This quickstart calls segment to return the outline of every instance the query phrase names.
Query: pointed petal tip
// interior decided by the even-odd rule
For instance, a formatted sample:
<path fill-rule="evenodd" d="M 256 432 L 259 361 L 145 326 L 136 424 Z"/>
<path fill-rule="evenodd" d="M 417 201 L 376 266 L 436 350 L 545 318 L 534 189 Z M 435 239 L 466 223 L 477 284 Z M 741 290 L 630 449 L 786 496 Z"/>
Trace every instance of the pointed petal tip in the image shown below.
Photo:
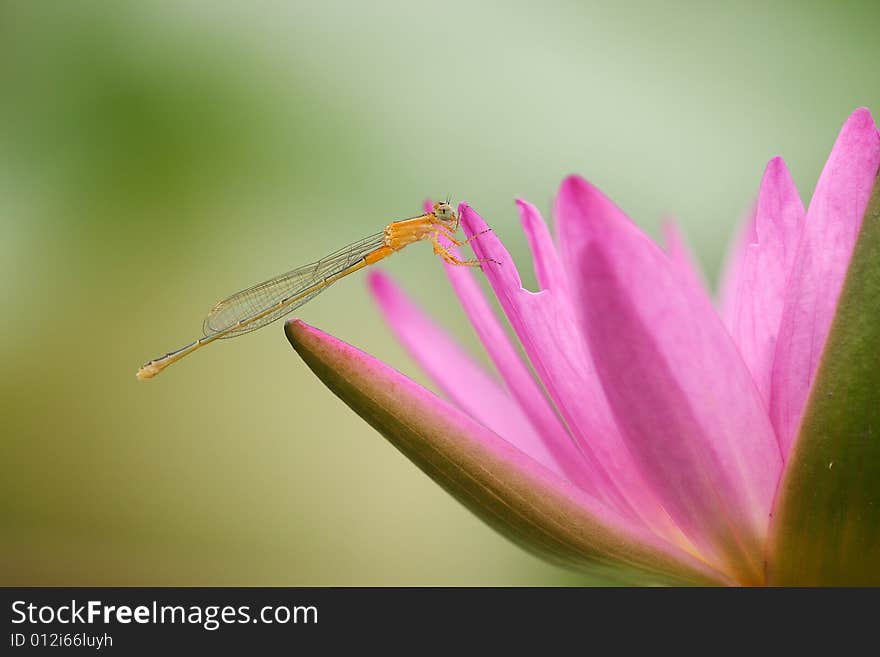
<path fill-rule="evenodd" d="M 768 192 L 772 193 L 774 196 L 779 194 L 781 189 L 789 190 L 792 189 L 797 190 L 792 178 L 790 171 L 783 157 L 776 156 L 769 160 L 763 172 L 758 195 L 756 211 L 759 209 L 762 201 Z M 757 237 L 757 233 L 749 237 Z"/>
<path fill-rule="evenodd" d="M 787 165 L 783 157 L 779 155 L 776 155 L 768 161 L 768 163 L 765 168 L 765 175 L 770 172 L 777 173 L 783 170 L 788 171 Z"/>
<path fill-rule="evenodd" d="M 639 238 L 653 242 L 629 217 L 620 207 L 598 187 L 582 177 L 572 175 L 564 180 L 557 195 L 554 209 L 556 218 L 557 234 L 566 269 L 570 271 L 576 270 L 580 247 L 583 243 L 599 239 L 605 239 L 612 235 L 618 228 L 640 236 Z"/>
<path fill-rule="evenodd" d="M 880 135 L 880 131 L 877 126 L 870 111 L 867 107 L 862 107 L 855 110 L 847 119 L 842 126 L 838 136 L 838 142 L 842 142 L 842 138 L 856 139 L 857 144 L 859 139 L 875 139 Z"/>
<path fill-rule="evenodd" d="M 366 281 L 369 288 L 373 293 L 377 293 L 385 287 L 391 282 L 391 277 L 383 270 L 379 268 L 370 268 L 366 275 Z"/>
<path fill-rule="evenodd" d="M 539 210 L 531 203 L 524 199 L 517 197 L 515 199 L 515 203 L 520 216 L 522 226 L 526 229 L 529 225 L 533 225 L 540 216 Z"/>
<path fill-rule="evenodd" d="M 580 197 L 591 203 L 606 203 L 612 205 L 617 208 L 616 204 L 596 185 L 588 179 L 578 174 L 571 174 L 564 179 L 560 186 L 557 198 L 557 203 L 561 200 L 570 200 L 572 196 L 576 198 Z"/>
<path fill-rule="evenodd" d="M 852 124 L 864 127 L 868 125 L 873 126 L 875 125 L 871 111 L 868 107 L 862 106 L 854 110 L 848 118 L 844 125 Z"/>
<path fill-rule="evenodd" d="M 394 280 L 388 273 L 381 269 L 377 268 L 367 272 L 366 279 L 366 285 L 373 299 L 384 312 L 388 312 L 386 306 L 394 303 L 394 299 L 400 292 L 397 288 Z"/>
<path fill-rule="evenodd" d="M 534 205 L 523 199 L 517 197 L 516 202 L 520 217 L 520 223 L 528 241 L 531 252 L 536 277 L 541 290 L 556 289 L 561 294 L 567 294 L 567 279 L 558 250 L 550 231 L 539 210 Z"/>
<path fill-rule="evenodd" d="M 582 176 L 578 174 L 570 174 L 564 178 L 559 189 L 573 188 L 582 187 L 590 183 Z"/>
<path fill-rule="evenodd" d="M 296 318 L 292 318 L 284 322 L 284 330 L 288 339 L 294 347 L 304 338 L 308 337 L 310 334 L 321 333 L 319 330 L 307 324 L 300 319 Z"/>
<path fill-rule="evenodd" d="M 305 359 L 308 352 L 314 351 L 319 348 L 322 343 L 330 345 L 339 341 L 327 334 L 297 318 L 293 318 L 284 322 L 284 332 L 290 344 L 299 355 Z"/>
<path fill-rule="evenodd" d="M 543 223 L 540 212 L 535 205 L 524 199 L 518 197 L 514 199 L 520 216 L 523 227 L 526 228 L 539 222 Z"/>
<path fill-rule="evenodd" d="M 522 198 L 517 197 L 515 200 L 515 204 L 520 217 L 520 223 L 527 236 L 534 231 L 536 220 L 536 215 L 539 216 L 539 212 L 535 206 Z"/>
<path fill-rule="evenodd" d="M 584 178 L 576 174 L 571 174 L 564 178 L 559 188 L 556 199 L 556 209 L 558 213 L 560 205 L 568 202 L 572 202 L 573 199 L 583 194 L 588 194 L 596 189 Z"/>
<path fill-rule="evenodd" d="M 313 351 L 323 345 L 327 348 L 331 348 L 350 351 L 354 353 L 360 353 L 355 348 L 334 336 L 311 325 L 298 318 L 291 318 L 284 323 L 284 330 L 290 344 L 302 355 L 304 350 Z"/>
<path fill-rule="evenodd" d="M 488 227 L 484 219 L 466 202 L 459 203 L 459 215 L 466 231 L 470 230 L 470 233 L 473 234 L 481 231 Z"/>
<path fill-rule="evenodd" d="M 805 213 L 798 189 L 784 159 L 780 156 L 776 156 L 769 161 L 762 176 L 755 208 L 754 234 L 750 236 L 756 244 L 761 238 L 762 226 L 768 220 L 779 224 L 781 220 L 777 215 L 781 214 L 778 207 L 773 212 L 764 206 L 768 203 L 778 206 L 781 202 L 792 202 L 800 207 L 799 218 Z"/>

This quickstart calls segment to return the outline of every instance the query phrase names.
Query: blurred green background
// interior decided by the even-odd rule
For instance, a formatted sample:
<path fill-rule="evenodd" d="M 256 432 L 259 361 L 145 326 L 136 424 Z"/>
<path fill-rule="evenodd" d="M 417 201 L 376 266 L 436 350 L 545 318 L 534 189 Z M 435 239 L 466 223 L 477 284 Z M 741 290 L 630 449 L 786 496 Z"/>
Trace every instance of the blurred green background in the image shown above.
<path fill-rule="evenodd" d="M 806 201 L 841 123 L 856 105 L 880 106 L 880 10 L 875 2 L 707 3 L 447 2 L 276 2 L 0 3 L 0 286 L 6 310 L 0 318 L 2 421 L 0 497 L 0 584 L 181 584 L 315 585 L 380 584 L 579 584 L 600 582 L 551 567 L 516 549 L 463 510 L 322 386 L 289 347 L 280 325 L 208 349 L 147 384 L 133 377 L 139 364 L 198 337 L 203 314 L 219 297 L 317 257 L 416 210 L 426 195 L 468 200 L 491 222 L 517 258 L 526 280 L 533 281 L 512 200 L 520 194 L 546 210 L 563 175 L 577 171 L 597 183 L 653 235 L 665 213 L 678 216 L 710 279 L 714 281 L 728 236 L 755 193 L 766 160 L 784 154 Z M 386 330 L 359 277 L 342 283 L 299 312 L 308 321 L 424 380 Z M 480 349 L 427 245 L 391 258 L 386 267 L 469 348 Z"/>

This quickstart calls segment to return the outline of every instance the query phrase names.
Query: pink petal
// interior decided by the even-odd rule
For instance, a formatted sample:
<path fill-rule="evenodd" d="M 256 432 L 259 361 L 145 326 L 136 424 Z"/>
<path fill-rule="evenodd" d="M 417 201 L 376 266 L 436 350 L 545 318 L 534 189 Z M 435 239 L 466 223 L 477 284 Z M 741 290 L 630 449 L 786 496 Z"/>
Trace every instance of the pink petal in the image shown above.
<path fill-rule="evenodd" d="M 589 491 L 596 491 L 584 466 L 584 457 L 573 442 L 568 432 L 557 417 L 544 392 L 536 382 L 489 305 L 474 277 L 471 268 L 444 263 L 446 274 L 466 313 L 476 333 L 501 376 L 510 394 L 528 418 L 535 429 L 542 437 L 547 450 L 552 454 L 566 478 Z M 451 253 L 460 259 L 461 255 L 454 246 L 446 244 Z"/>
<path fill-rule="evenodd" d="M 520 211 L 522 226 L 530 246 L 534 264 L 537 281 L 541 289 L 556 289 L 567 292 L 568 288 L 567 277 L 547 226 L 537 209 L 533 205 L 522 199 L 517 199 L 516 203 Z"/>
<path fill-rule="evenodd" d="M 563 473 L 555 458 L 546 448 L 543 441 L 515 401 L 441 329 L 434 324 L 418 307 L 413 304 L 389 277 L 380 271 L 371 271 L 368 277 L 369 287 L 389 326 L 403 345 L 435 383 L 445 396 L 476 420 L 533 458 L 558 474 Z"/>
<path fill-rule="evenodd" d="M 674 535 L 669 518 L 636 468 L 611 415 L 585 346 L 571 303 L 563 291 L 551 287 L 535 294 L 522 288 L 520 277 L 510 255 L 493 232 L 488 232 L 471 242 L 476 257 L 495 259 L 482 266 L 485 274 L 534 368 L 569 428 L 585 458 L 585 471 L 599 498 L 622 512 L 641 519 L 651 527 L 667 536 Z M 474 235 L 487 229 L 485 222 L 473 209 L 463 203 L 459 208 L 466 235 Z"/>
<path fill-rule="evenodd" d="M 770 411 L 783 454 L 787 455 L 794 440 L 836 307 L 837 301 L 880 162 L 880 136 L 868 110 L 860 109 L 853 113 L 842 128 L 818 182 L 807 213 L 799 248 L 796 254 L 785 299 L 773 370 Z"/>
<path fill-rule="evenodd" d="M 769 409 L 772 370 L 787 284 L 800 238 L 805 211 L 797 189 L 782 158 L 776 157 L 767 165 L 761 184 L 755 215 L 756 243 L 749 245 L 743 260 L 738 290 L 733 301 L 729 327 L 733 338 Z"/>
<path fill-rule="evenodd" d="M 706 290 L 707 286 L 705 278 L 698 263 L 688 245 L 677 222 L 671 217 L 663 221 L 661 228 L 665 243 L 667 254 L 674 264 L 689 281 L 699 289 Z"/>
<path fill-rule="evenodd" d="M 536 382 L 508 337 L 507 333 L 498 321 L 469 268 L 443 262 L 446 274 L 472 325 L 493 363 L 502 377 L 508 390 L 543 439 L 547 449 L 553 456 L 568 480 L 589 491 L 594 490 L 583 466 L 584 455 L 579 451 L 548 401 L 544 392 Z M 456 247 L 441 237 L 445 247 L 457 258 L 462 259 L 462 255 Z M 426 199 L 423 204 L 425 211 L 430 212 L 433 207 L 432 199 Z"/>
<path fill-rule="evenodd" d="M 588 569 L 618 569 L 621 575 L 644 582 L 647 578 L 681 583 L 730 584 L 730 578 L 604 506 L 594 498 L 559 477 L 451 405 L 393 369 L 357 349 L 295 319 L 285 325 L 286 336 L 303 359 L 331 390 L 380 432 L 408 458 L 486 522 L 518 543 L 559 562 Z"/>
<path fill-rule="evenodd" d="M 729 330 L 732 325 L 732 321 L 735 303 L 741 283 L 746 256 L 749 246 L 757 241 L 756 221 L 756 206 L 754 205 L 740 219 L 734 240 L 726 256 L 719 281 L 718 302 L 719 313 Z"/>
<path fill-rule="evenodd" d="M 559 236 L 566 262 L 574 264 L 586 338 L 609 402 L 627 445 L 668 512 L 711 564 L 723 564 L 742 581 L 763 581 L 763 551 L 772 500 L 782 464 L 773 431 L 759 394 L 739 354 L 706 295 L 688 282 L 671 260 L 610 201 L 585 180 L 573 176 L 564 182 L 556 202 Z"/>

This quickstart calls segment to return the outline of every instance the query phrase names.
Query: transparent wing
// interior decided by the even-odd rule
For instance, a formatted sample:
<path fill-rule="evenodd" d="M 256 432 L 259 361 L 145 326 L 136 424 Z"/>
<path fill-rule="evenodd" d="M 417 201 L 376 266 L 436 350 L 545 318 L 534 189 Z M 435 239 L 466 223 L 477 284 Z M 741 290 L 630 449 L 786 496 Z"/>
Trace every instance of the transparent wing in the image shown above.
<path fill-rule="evenodd" d="M 315 287 L 330 277 L 350 267 L 384 244 L 384 233 L 378 233 L 351 244 L 315 262 L 280 275 L 237 293 L 218 302 L 209 312 L 203 323 L 204 336 L 224 333 L 221 338 L 235 337 L 262 327 L 288 314 L 316 296 L 329 286 Z M 267 313 L 267 311 L 287 300 L 291 302 Z"/>

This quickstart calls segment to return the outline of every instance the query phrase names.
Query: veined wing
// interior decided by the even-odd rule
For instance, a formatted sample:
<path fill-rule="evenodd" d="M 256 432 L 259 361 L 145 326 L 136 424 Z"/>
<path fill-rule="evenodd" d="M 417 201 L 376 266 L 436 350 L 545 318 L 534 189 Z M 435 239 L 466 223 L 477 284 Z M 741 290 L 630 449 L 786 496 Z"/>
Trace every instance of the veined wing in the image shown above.
<path fill-rule="evenodd" d="M 203 323 L 203 330 L 205 337 L 223 332 L 222 338 L 234 337 L 260 328 L 288 314 L 308 301 L 328 287 L 321 284 L 328 278 L 350 267 L 384 244 L 384 233 L 377 233 L 347 246 L 315 262 L 280 275 L 239 292 L 218 302 L 209 312 Z M 288 299 L 290 303 L 278 306 Z"/>

